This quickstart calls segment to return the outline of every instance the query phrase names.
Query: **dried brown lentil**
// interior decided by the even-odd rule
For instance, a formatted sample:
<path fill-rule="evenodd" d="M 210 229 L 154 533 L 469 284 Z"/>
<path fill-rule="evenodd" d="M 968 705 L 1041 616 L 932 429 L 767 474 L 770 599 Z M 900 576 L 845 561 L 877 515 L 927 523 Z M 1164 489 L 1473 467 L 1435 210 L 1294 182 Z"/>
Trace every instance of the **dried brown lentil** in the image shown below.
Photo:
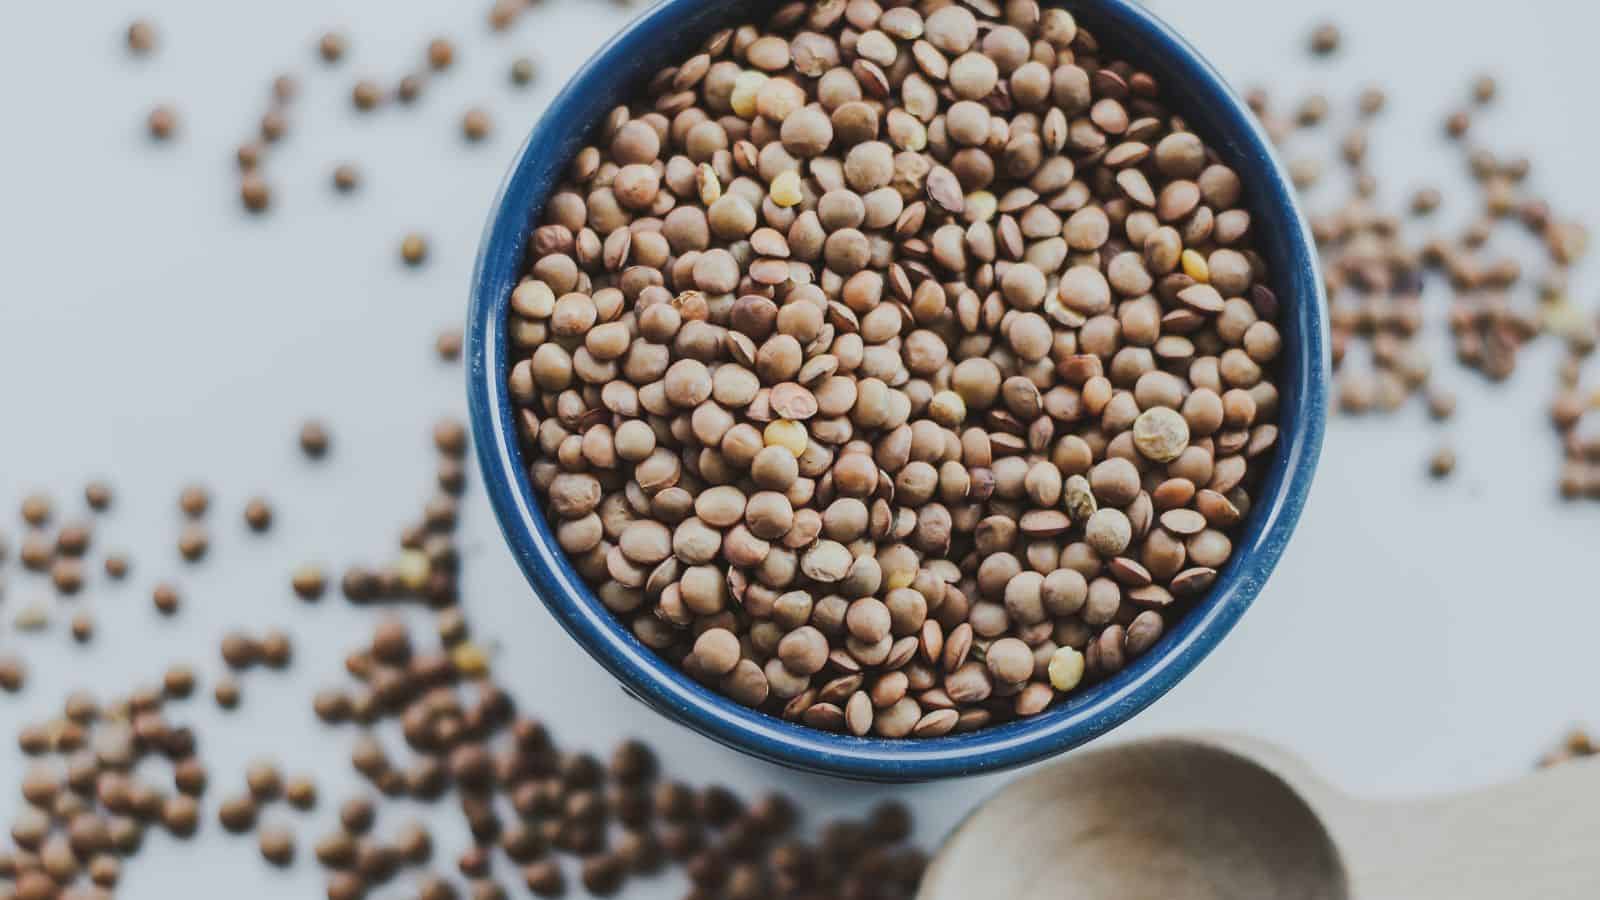
<path fill-rule="evenodd" d="M 128 27 L 126 33 L 126 43 L 130 52 L 137 56 L 145 56 L 151 54 L 157 48 L 158 40 L 158 32 L 155 25 L 148 20 L 140 19 L 132 22 Z"/>
<path fill-rule="evenodd" d="M 426 237 L 419 233 L 413 232 L 404 236 L 401 242 L 400 249 L 401 258 L 408 265 L 414 267 L 419 266 L 426 260 L 428 252 L 428 243 Z"/>

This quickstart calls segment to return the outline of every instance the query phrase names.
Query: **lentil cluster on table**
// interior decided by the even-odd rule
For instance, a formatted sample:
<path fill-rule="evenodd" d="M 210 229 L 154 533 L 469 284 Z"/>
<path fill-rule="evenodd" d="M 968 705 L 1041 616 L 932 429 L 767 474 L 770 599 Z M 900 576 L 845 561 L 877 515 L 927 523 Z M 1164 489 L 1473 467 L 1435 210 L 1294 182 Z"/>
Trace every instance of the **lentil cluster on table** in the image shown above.
<path fill-rule="evenodd" d="M 530 273 L 509 298 L 509 381 L 533 484 L 547 500 L 557 539 L 602 600 L 645 643 L 736 700 L 821 729 L 895 738 L 934 737 L 1039 713 L 1084 682 L 1111 675 L 1158 642 L 1168 622 L 1213 583 L 1277 440 L 1278 302 L 1253 242 L 1240 179 L 1164 100 L 1157 78 L 1119 59 L 1064 9 L 1018 0 L 1006 3 L 785 3 L 766 23 L 723 30 L 609 116 L 573 161 L 530 236 Z"/>
<path fill-rule="evenodd" d="M 626 739 L 605 758 L 558 743 L 553 729 L 517 705 L 492 673 L 491 652 L 475 640 L 459 596 L 458 497 L 466 486 L 464 425 L 446 418 L 431 429 L 438 460 L 419 521 L 403 529 L 394 561 L 380 566 L 352 566 L 340 578 L 341 593 L 356 605 L 418 604 L 434 610 L 434 639 L 419 639 L 399 616 L 385 612 L 343 662 L 351 681 L 318 689 L 307 705 L 328 728 L 352 729 L 348 763 L 366 781 L 362 790 L 339 799 L 337 826 L 311 838 L 299 820 L 322 801 L 315 775 L 285 773 L 266 747 L 230 785 L 207 764 L 203 737 L 178 715 L 195 697 L 203 677 L 188 663 L 171 663 L 159 680 L 122 692 L 68 691 L 56 715 L 16 723 L 16 745 L 29 762 L 15 777 L 23 804 L 10 823 L 10 846 L 0 846 L 0 899 L 87 900 L 113 896 L 153 828 L 187 841 L 214 822 L 230 835 L 251 836 L 263 861 L 274 868 L 314 862 L 325 874 L 328 900 L 359 900 L 403 883 L 419 900 L 451 900 L 466 891 L 475 900 L 501 900 L 515 881 L 539 898 L 564 896 L 572 878 L 591 896 L 615 895 L 631 880 L 678 867 L 690 881 L 689 898 L 751 900 L 777 896 L 899 900 L 913 896 L 926 856 L 906 843 L 913 823 L 903 804 L 882 801 L 862 819 L 833 819 L 808 839 L 792 800 L 779 791 L 747 799 L 717 784 L 697 787 L 672 778 L 646 743 Z M 67 598 L 83 584 L 63 585 L 59 563 L 81 561 L 96 540 L 90 520 L 60 522 L 57 499 L 36 492 L 20 504 L 33 572 Z M 246 706 L 242 681 L 253 669 L 284 670 L 295 663 L 294 640 L 286 628 L 229 631 L 217 643 L 223 673 L 213 680 L 212 697 L 220 708 L 233 712 Z M 450 862 L 461 879 L 445 878 L 433 833 L 423 819 L 394 809 L 405 801 L 458 805 L 472 843 Z M 308 562 L 292 571 L 285 585 L 300 604 L 318 603 L 328 591 L 323 567 Z M 214 504 L 210 490 L 190 484 L 177 497 L 188 530 L 204 520 Z M 28 690 L 28 667 L 20 655 L 0 651 L 0 694 Z M 325 459 L 332 443 L 326 427 L 312 421 L 298 434 L 300 449 L 314 465 Z M 253 541 L 271 529 L 272 506 L 259 496 L 244 504 L 243 525 Z M 159 581 L 151 596 L 164 619 L 182 612 L 177 586 Z M 85 504 L 96 514 L 112 506 L 113 491 L 102 481 L 85 487 Z M 127 577 L 126 559 L 109 551 L 107 577 Z M 197 566 L 204 557 L 185 554 L 180 536 L 176 557 Z M 389 740 L 378 729 L 397 725 L 400 741 Z M 45 606 L 35 627 L 50 626 Z"/>
<path fill-rule="evenodd" d="M 1582 385 L 1582 367 L 1600 342 L 1600 322 L 1592 305 L 1576 299 L 1572 276 L 1588 255 L 1589 225 L 1560 209 L 1561 197 L 1540 194 L 1533 157 L 1494 145 L 1515 134 L 1483 120 L 1501 100 L 1501 86 L 1492 75 L 1480 74 L 1466 80 L 1462 103 L 1442 113 L 1438 129 L 1441 151 L 1462 164 L 1476 188 L 1464 197 L 1448 196 L 1434 183 L 1438 172 L 1408 173 L 1382 168 L 1373 159 L 1390 93 L 1378 85 L 1344 86 L 1344 96 L 1315 91 L 1288 103 L 1259 87 L 1246 96 L 1266 129 L 1288 156 L 1290 173 L 1304 195 L 1326 278 L 1339 412 L 1351 415 L 1389 415 L 1403 410 L 1412 396 L 1421 397 L 1431 419 L 1444 424 L 1456 415 L 1457 391 L 1427 346 L 1446 330 L 1455 363 L 1495 383 L 1511 379 L 1530 344 L 1542 341 L 1566 345 L 1549 411 L 1565 456 L 1557 484 L 1562 498 L 1600 498 L 1600 393 Z M 1327 23 L 1314 30 L 1308 46 L 1314 57 L 1336 57 L 1342 43 L 1339 28 Z M 1444 444 L 1428 457 L 1427 471 L 1438 479 L 1456 470 L 1456 449 Z M 1398 204 L 1383 191 L 1407 177 L 1418 178 Z M 1465 225 L 1452 234 L 1440 218 L 1465 208 Z M 1507 244 L 1528 240 L 1535 252 L 1513 252 Z M 1321 202 L 1329 188 L 1343 188 L 1331 205 Z M 1350 177 L 1336 185 L 1333 159 Z"/>

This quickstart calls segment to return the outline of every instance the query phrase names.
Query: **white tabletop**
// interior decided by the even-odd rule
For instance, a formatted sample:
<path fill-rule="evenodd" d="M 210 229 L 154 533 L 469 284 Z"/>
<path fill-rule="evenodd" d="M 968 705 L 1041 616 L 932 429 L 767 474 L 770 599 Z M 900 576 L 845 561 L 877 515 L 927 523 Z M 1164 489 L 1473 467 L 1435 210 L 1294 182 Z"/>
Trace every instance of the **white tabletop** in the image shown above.
<path fill-rule="evenodd" d="M 15 505 L 26 490 L 46 487 L 77 512 L 86 478 L 109 477 L 119 496 L 94 539 L 133 552 L 134 574 L 120 587 L 95 576 L 80 600 L 100 621 L 93 647 L 74 647 L 61 614 L 47 634 L 15 635 L 10 616 L 47 586 L 6 565 L 0 648 L 19 648 L 34 670 L 26 693 L 0 697 L 0 786 L 14 784 L 24 764 L 9 737 L 16 722 L 53 712 L 68 689 L 154 681 L 170 660 L 194 661 L 208 693 L 177 717 L 195 722 L 213 772 L 211 801 L 240 787 L 246 761 L 264 755 L 318 776 L 325 802 L 315 814 L 293 816 L 315 835 L 333 823 L 333 803 L 359 784 L 348 763 L 349 732 L 327 733 L 305 700 L 315 687 L 342 680 L 342 655 L 362 639 L 373 615 L 334 596 L 314 608 L 298 603 L 285 585 L 295 563 L 383 561 L 431 486 L 430 421 L 464 411 L 462 370 L 432 356 L 435 331 L 462 319 L 471 264 L 488 203 L 512 153 L 555 88 L 624 17 L 606 2 L 549 0 L 510 35 L 488 35 L 482 3 L 402 4 L 369 0 L 283 0 L 277 3 L 98 0 L 21 5 L 0 16 L 10 37 L 0 67 L 5 123 L 0 184 L 0 383 L 5 383 L 0 528 L 16 536 Z M 1332 423 L 1314 496 L 1296 539 L 1254 611 L 1198 671 L 1117 737 L 1187 729 L 1243 730 L 1287 744 L 1351 791 L 1386 794 L 1455 789 L 1518 776 L 1569 724 L 1595 714 L 1593 636 L 1600 624 L 1587 569 L 1600 508 L 1555 500 L 1559 448 L 1543 414 L 1559 356 L 1551 346 L 1529 352 L 1512 383 L 1492 388 L 1442 359 L 1440 377 L 1462 393 L 1458 419 L 1440 428 L 1416 406 L 1383 421 Z M 1305 65 L 1302 46 L 1313 15 L 1285 2 L 1154 3 L 1238 83 L 1270 82 L 1286 100 L 1317 86 L 1349 99 L 1370 78 L 1392 96 L 1372 149 L 1389 198 L 1429 181 L 1447 189 L 1446 221 L 1469 217 L 1463 168 L 1438 135 L 1441 117 L 1485 66 L 1502 76 L 1502 101 L 1478 123 L 1494 148 L 1535 155 L 1534 183 L 1575 214 L 1600 214 L 1591 150 L 1600 130 L 1586 103 L 1595 10 L 1560 0 L 1531 0 L 1514 16 L 1472 16 L 1454 2 L 1340 2 L 1347 49 L 1332 62 Z M 548 718 L 567 745 L 601 748 L 630 733 L 656 741 L 670 770 L 691 781 L 792 789 L 816 819 L 897 795 L 915 806 L 928 844 L 1010 775 L 894 790 L 798 777 L 710 744 L 632 702 L 563 634 L 527 590 L 474 483 L 463 526 L 470 617 L 499 649 L 492 662 L 523 708 Z M 307 852 L 291 872 L 269 871 L 250 840 L 226 836 L 209 817 L 197 853 L 157 835 L 127 868 L 125 897 L 198 896 L 225 883 L 237 897 L 315 896 L 322 881 Z M 290 134 L 266 166 L 277 194 L 271 215 L 252 219 L 238 208 L 231 152 L 265 108 L 270 76 L 287 68 L 303 76 Z M 290 671 L 248 673 L 240 711 L 221 714 L 208 699 L 224 628 L 286 626 L 299 642 Z M 458 40 L 457 67 L 433 81 L 416 109 L 352 113 L 348 89 L 359 74 L 394 80 L 438 33 Z M 191 569 L 176 559 L 177 489 L 193 478 L 214 488 L 213 552 Z M 297 423 L 311 414 L 330 422 L 335 446 L 326 464 L 306 464 L 294 444 Z M 441 868 L 466 844 L 458 812 L 446 805 L 408 810 L 438 823 Z M 138 14 L 160 24 L 161 52 L 138 62 L 122 51 L 122 29 Z M 142 131 L 147 109 L 170 100 L 183 116 L 179 140 L 154 147 Z M 258 490 L 274 500 L 279 517 L 269 537 L 248 535 L 238 510 Z M 348 61 L 331 71 L 314 60 L 314 37 L 333 24 L 350 30 Z M 180 577 L 186 604 L 174 621 L 158 618 L 147 599 L 152 582 Z M 458 117 L 472 103 L 493 111 L 497 132 L 479 147 L 461 142 Z M 1462 459 L 1455 479 L 1440 485 L 1423 477 L 1427 455 L 1447 440 Z M 431 235 L 432 259 L 418 271 L 399 264 L 397 243 L 412 228 Z M 533 90 L 510 89 L 505 70 L 520 53 L 536 55 L 544 71 Z M 356 195 L 337 197 L 327 184 L 333 163 L 358 161 L 366 180 Z M 638 896 L 676 896 L 680 883 L 663 878 Z M 6 787 L 0 816 L 17 801 Z"/>

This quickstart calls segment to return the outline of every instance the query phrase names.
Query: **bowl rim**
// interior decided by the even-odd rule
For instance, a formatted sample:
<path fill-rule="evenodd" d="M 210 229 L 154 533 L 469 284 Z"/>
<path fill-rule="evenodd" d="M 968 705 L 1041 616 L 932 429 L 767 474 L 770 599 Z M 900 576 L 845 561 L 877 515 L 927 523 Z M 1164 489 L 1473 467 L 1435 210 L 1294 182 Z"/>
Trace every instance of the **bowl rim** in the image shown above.
<path fill-rule="evenodd" d="M 630 693 L 659 712 L 726 746 L 791 768 L 865 781 L 915 781 L 976 774 L 1024 765 L 1086 743 L 1127 721 L 1177 684 L 1230 632 L 1275 568 L 1307 500 L 1323 441 L 1330 375 L 1326 306 L 1314 243 L 1287 176 L 1253 114 L 1204 57 L 1160 19 L 1129 0 L 1082 0 L 1073 14 L 1130 35 L 1128 57 L 1160 52 L 1166 84 L 1179 77 L 1190 102 L 1199 99 L 1245 178 L 1251 210 L 1270 209 L 1283 220 L 1272 268 L 1276 283 L 1292 286 L 1293 301 L 1282 305 L 1299 333 L 1282 362 L 1280 385 L 1293 385 L 1294 418 L 1280 417 L 1280 441 L 1269 477 L 1276 489 L 1252 511 L 1245 538 L 1204 600 L 1178 618 L 1157 646 L 1120 673 L 1030 719 L 934 739 L 861 738 L 818 730 L 749 709 L 700 684 L 638 641 L 624 622 L 600 603 L 557 546 L 524 470 L 504 374 L 508 365 L 504 313 L 523 269 L 526 238 L 558 175 L 609 106 L 592 100 L 598 83 L 618 78 L 619 67 L 645 72 L 646 43 L 678 39 L 725 6 L 694 0 L 664 0 L 639 16 L 597 50 L 550 104 L 516 154 L 489 213 L 473 275 L 467 330 L 467 383 L 471 428 L 485 486 L 502 533 L 535 593 L 569 634 Z"/>

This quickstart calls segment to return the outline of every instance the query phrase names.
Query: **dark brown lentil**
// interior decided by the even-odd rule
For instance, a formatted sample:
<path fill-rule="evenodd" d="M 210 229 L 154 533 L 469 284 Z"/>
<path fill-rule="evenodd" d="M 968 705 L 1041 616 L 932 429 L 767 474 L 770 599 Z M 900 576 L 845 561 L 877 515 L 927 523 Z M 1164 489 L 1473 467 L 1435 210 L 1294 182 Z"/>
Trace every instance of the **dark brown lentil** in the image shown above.
<path fill-rule="evenodd" d="M 1332 23 L 1322 23 L 1314 28 L 1310 37 L 1310 48 L 1313 55 L 1326 56 L 1335 53 L 1340 47 L 1342 40 L 1341 32 L 1338 26 Z"/>
<path fill-rule="evenodd" d="M 376 812 L 373 802 L 367 797 L 357 796 L 347 800 L 339 807 L 339 816 L 344 829 L 354 835 L 364 835 L 370 830 L 375 820 Z"/>
<path fill-rule="evenodd" d="M 168 668 L 163 678 L 163 692 L 172 699 L 183 699 L 190 696 L 196 684 L 196 677 L 193 669 L 185 665 L 177 664 Z"/>
<path fill-rule="evenodd" d="M 262 827 L 258 834 L 258 847 L 264 859 L 272 865 L 283 867 L 292 863 L 295 855 L 295 841 L 294 834 L 287 826 L 280 824 L 270 824 Z"/>
<path fill-rule="evenodd" d="M 263 498 L 255 497 L 247 502 L 244 512 L 244 518 L 247 525 L 251 530 L 259 533 L 267 531 L 271 526 L 273 519 L 273 510 L 268 501 Z"/>
<path fill-rule="evenodd" d="M 66 523 L 56 534 L 56 552 L 65 556 L 80 557 L 87 551 L 92 539 L 92 532 L 90 527 L 86 522 Z"/>
<path fill-rule="evenodd" d="M 207 530 L 203 525 L 196 523 L 191 523 L 184 526 L 180 533 L 177 545 L 180 555 L 184 560 L 192 563 L 201 560 L 209 550 L 209 535 Z"/>
<path fill-rule="evenodd" d="M 23 660 L 13 653 L 0 654 L 0 690 L 9 693 L 15 693 L 21 690 L 26 683 L 27 675 L 27 669 Z"/>
<path fill-rule="evenodd" d="M 253 213 L 260 213 L 267 210 L 271 202 L 271 188 L 264 178 L 258 173 L 251 171 L 244 174 L 240 180 L 240 192 L 241 200 L 246 210 Z"/>
<path fill-rule="evenodd" d="M 180 595 L 176 587 L 167 583 L 156 584 L 152 591 L 152 601 L 157 611 L 164 615 L 172 615 L 178 611 L 180 604 Z"/>
<path fill-rule="evenodd" d="M 310 777 L 303 774 L 289 777 L 284 786 L 284 795 L 289 804 L 297 809 L 306 810 L 312 809 L 316 806 L 318 794 L 315 782 Z"/>
<path fill-rule="evenodd" d="M 412 104 L 419 98 L 426 83 L 425 77 L 420 74 L 410 74 L 401 78 L 396 89 L 396 97 L 403 104 Z"/>
<path fill-rule="evenodd" d="M 291 661 L 293 652 L 291 639 L 288 634 L 280 630 L 274 629 L 266 632 L 259 642 L 259 646 L 261 661 L 270 668 L 279 669 L 287 667 Z"/>
<path fill-rule="evenodd" d="M 519 86 L 526 86 L 534 80 L 537 71 L 534 61 L 527 57 L 518 57 L 510 66 L 510 79 L 513 85 Z"/>
<path fill-rule="evenodd" d="M 327 580 L 325 571 L 321 566 L 314 564 L 305 564 L 296 568 L 291 577 L 291 586 L 295 594 L 301 599 L 309 602 L 319 600 L 325 592 Z"/>
<path fill-rule="evenodd" d="M 158 105 L 151 110 L 147 117 L 147 129 L 150 135 L 154 140 L 164 142 L 170 138 L 176 133 L 179 124 L 178 115 L 175 109 L 169 105 Z"/>
<path fill-rule="evenodd" d="M 52 562 L 50 569 L 51 582 L 59 593 L 70 595 L 78 593 L 83 587 L 84 579 L 81 561 L 66 557 L 59 557 Z"/>
<path fill-rule="evenodd" d="M 199 823 L 199 804 L 192 796 L 180 793 L 170 796 L 163 801 L 160 814 L 163 826 L 174 836 L 181 838 L 191 837 L 197 831 Z"/>
<path fill-rule="evenodd" d="M 209 781 L 209 776 L 206 770 L 199 760 L 193 757 L 176 761 L 173 771 L 173 777 L 174 785 L 180 793 L 191 796 L 199 796 L 203 794 Z"/>
<path fill-rule="evenodd" d="M 463 345 L 463 334 L 461 329 L 457 327 L 452 327 L 439 332 L 435 339 L 435 351 L 439 358 L 446 361 L 454 361 L 460 358 Z"/>
<path fill-rule="evenodd" d="M 126 43 L 130 52 L 137 56 L 145 56 L 150 54 L 156 49 L 158 41 L 158 33 L 154 24 L 147 20 L 139 19 L 134 21 L 128 26 L 126 34 Z"/>
<path fill-rule="evenodd" d="M 330 64 L 339 62 L 342 58 L 347 49 L 347 40 L 344 35 L 337 32 L 326 32 L 318 41 L 318 52 L 323 61 Z"/>
<path fill-rule="evenodd" d="M 256 799 L 250 793 L 241 793 L 223 799 L 218 808 L 218 821 L 225 830 L 236 834 L 243 833 L 254 828 L 259 810 Z"/>
<path fill-rule="evenodd" d="M 258 760 L 247 767 L 246 780 L 250 793 L 259 802 L 275 801 L 283 792 L 283 778 L 281 772 L 276 764 L 267 760 Z"/>
<path fill-rule="evenodd" d="M 232 676 L 224 675 L 217 682 L 214 687 L 214 698 L 218 706 L 226 710 L 231 710 L 237 707 L 241 698 L 241 692 L 238 683 Z"/>
<path fill-rule="evenodd" d="M 354 163 L 340 163 L 333 169 L 332 182 L 336 190 L 341 193 L 349 193 L 355 190 L 360 184 L 360 172 Z"/>
<path fill-rule="evenodd" d="M 1434 453 L 1429 462 L 1429 473 L 1435 478 L 1441 479 L 1449 476 L 1454 472 L 1456 465 L 1456 454 L 1449 448 L 1441 448 Z"/>
<path fill-rule="evenodd" d="M 301 426 L 298 439 L 302 452 L 307 456 L 313 458 L 321 458 L 327 453 L 331 440 L 329 433 L 325 425 L 319 421 L 311 420 Z"/>
<path fill-rule="evenodd" d="M 113 490 L 109 483 L 102 481 L 92 481 L 86 485 L 84 492 L 85 501 L 90 508 L 98 512 L 107 510 L 111 505 L 113 498 Z"/>
<path fill-rule="evenodd" d="M 204 486 L 196 484 L 189 484 L 182 489 L 179 496 L 179 507 L 183 514 L 192 519 L 203 517 L 208 510 L 210 502 L 209 492 Z"/>
<path fill-rule="evenodd" d="M 558 864 L 549 860 L 532 863 L 523 869 L 523 877 L 526 887 L 538 897 L 549 898 L 562 896 L 565 891 L 565 880 Z"/>
<path fill-rule="evenodd" d="M 106 556 L 106 576 L 115 580 L 121 580 L 128 575 L 128 558 L 121 552 L 109 552 Z"/>
<path fill-rule="evenodd" d="M 275 144 L 286 135 L 289 129 L 289 123 L 287 115 L 283 110 L 273 109 L 263 114 L 259 126 L 259 133 L 261 140 L 267 144 Z"/>

